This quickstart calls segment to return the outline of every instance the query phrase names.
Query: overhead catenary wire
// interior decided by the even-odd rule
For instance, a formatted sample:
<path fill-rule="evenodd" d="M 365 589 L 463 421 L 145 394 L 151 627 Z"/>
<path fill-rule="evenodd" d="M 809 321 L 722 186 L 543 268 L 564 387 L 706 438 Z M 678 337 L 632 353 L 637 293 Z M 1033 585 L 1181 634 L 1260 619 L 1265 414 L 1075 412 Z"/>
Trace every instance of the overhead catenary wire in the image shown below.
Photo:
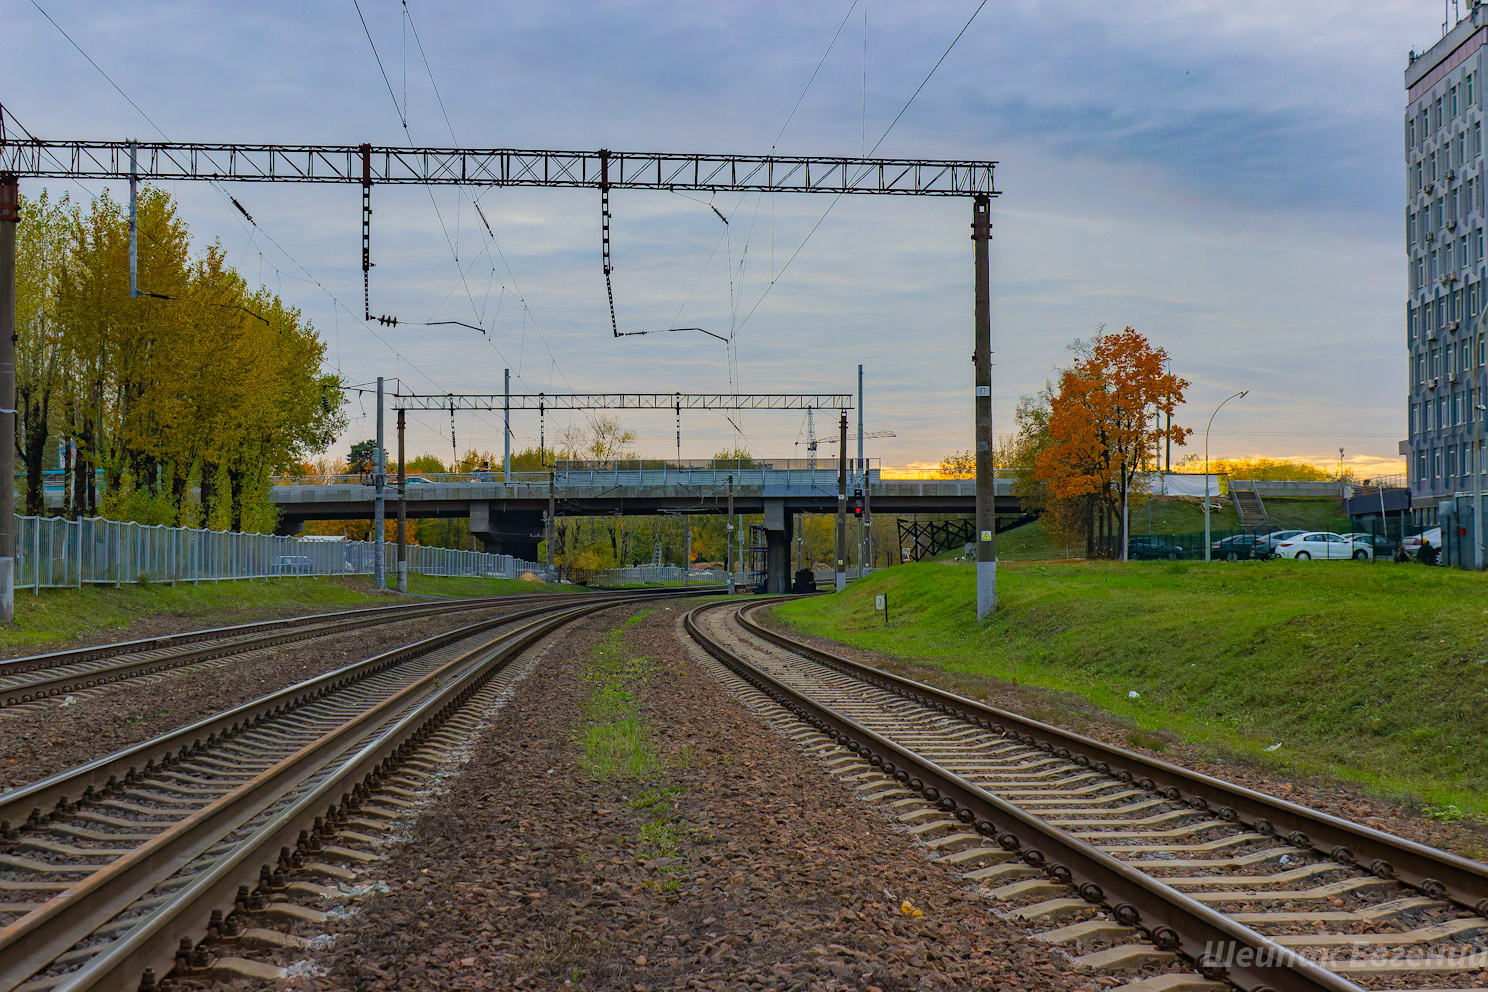
<path fill-rule="evenodd" d="M 981 0 L 966 21 L 877 140 L 865 157 L 875 154 L 879 148 L 957 44 L 986 5 L 989 0 Z M 739 324 L 739 330 L 744 326 L 758 309 L 780 278 L 799 255 L 845 193 L 839 192 L 831 201 L 797 248 L 774 275 L 762 294 Z"/>
<path fill-rule="evenodd" d="M 250 240 L 256 242 L 257 234 L 262 234 L 284 258 L 305 274 L 305 281 L 316 286 L 331 300 L 333 307 L 343 310 L 352 317 L 399 360 L 406 363 L 432 385 L 439 389 L 445 388 L 415 363 L 409 360 L 361 317 L 348 307 L 317 277 L 253 218 L 218 181 L 212 181 L 211 186 L 250 222 L 248 226 L 239 221 Z M 169 136 L 155 121 L 109 74 L 36 0 L 31 0 L 32 4 L 64 38 L 152 128 L 166 140 L 170 140 Z M 92 196 L 97 195 L 77 184 Z"/>

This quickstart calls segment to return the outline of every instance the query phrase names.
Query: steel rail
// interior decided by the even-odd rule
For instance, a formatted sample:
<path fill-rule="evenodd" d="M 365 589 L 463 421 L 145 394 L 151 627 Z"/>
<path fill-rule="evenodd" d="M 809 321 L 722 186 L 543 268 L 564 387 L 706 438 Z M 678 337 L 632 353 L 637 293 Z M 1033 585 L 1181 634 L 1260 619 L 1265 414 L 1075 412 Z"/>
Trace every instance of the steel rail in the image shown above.
<path fill-rule="evenodd" d="M 330 765 L 338 769 L 269 822 L 269 837 L 262 829 L 209 870 L 210 878 L 236 889 L 244 865 L 256 864 L 262 853 L 282 846 L 281 831 L 303 829 L 334 798 L 387 758 L 421 726 L 444 717 L 494 673 L 493 661 L 504 663 L 520 649 L 561 624 L 616 604 L 605 600 L 570 606 L 555 605 L 558 616 L 536 619 L 464 651 L 358 713 L 102 869 L 73 885 L 62 895 L 0 931 L 0 988 L 9 992 L 172 875 L 186 867 L 230 833 L 279 802 Z M 57 988 L 132 988 L 143 968 L 126 963 L 131 956 L 116 945 L 79 969 L 64 976 Z M 159 950 L 170 952 L 179 941 L 177 930 L 182 899 L 179 895 L 152 912 L 125 937 L 126 951 L 138 950 L 140 927 L 157 937 L 167 929 Z M 200 891 L 204 879 L 196 878 L 187 886 L 187 896 Z M 376 733 L 376 739 L 356 748 L 368 733 Z"/>
<path fill-rule="evenodd" d="M 598 601 L 620 603 L 640 598 L 666 597 L 677 593 L 649 591 L 589 597 L 583 594 L 564 594 L 561 600 L 465 626 L 389 650 L 311 678 L 47 778 L 0 794 L 0 833 L 51 813 L 55 809 L 96 793 L 108 793 L 132 772 L 144 768 L 148 763 L 201 748 L 206 741 L 260 721 L 273 712 L 295 708 L 350 683 L 378 673 L 419 654 L 435 650 L 481 630 L 534 617 L 555 609 Z"/>
<path fill-rule="evenodd" d="M 11 706 L 170 670 L 187 665 L 309 639 L 435 615 L 489 608 L 501 605 L 499 596 L 473 603 L 421 604 L 404 612 L 390 613 L 376 612 L 348 618 L 280 626 L 262 634 L 217 639 L 162 656 L 122 660 L 116 664 L 76 671 L 58 672 L 52 667 L 18 673 L 35 677 L 9 684 L 0 684 L 0 707 Z M 120 658 L 127 658 L 136 652 L 126 652 Z M 0 677 L 6 674 L 0 665 Z"/>
<path fill-rule="evenodd" d="M 1084 900 L 1107 907 L 1117 921 L 1143 930 L 1158 947 L 1180 951 L 1201 963 L 1216 945 L 1246 949 L 1228 969 L 1227 979 L 1252 992 L 1361 992 L 1360 987 L 1084 842 L 1075 835 L 1046 822 L 889 739 L 883 737 L 763 671 L 703 631 L 696 619 L 701 612 L 731 606 L 740 614 L 745 608 L 726 603 L 698 606 L 683 616 L 688 634 L 712 656 L 802 720 L 835 738 L 837 743 L 969 825 L 980 834 L 1058 880 L 1073 885 Z M 949 712 L 949 706 L 926 698 L 924 704 Z"/>
<path fill-rule="evenodd" d="M 615 604 L 604 602 L 579 606 L 503 636 L 506 643 L 490 651 L 487 657 L 423 702 L 343 764 L 341 770 L 268 822 L 249 840 L 199 876 L 114 945 L 57 985 L 54 992 L 134 992 L 139 975 L 149 968 L 163 974 L 173 962 L 182 937 L 189 938 L 207 929 L 213 910 L 230 907 L 243 879 L 257 876 L 258 866 L 272 862 L 284 846 L 297 850 L 307 828 L 330 804 L 354 802 L 348 792 L 390 766 L 390 756 L 401 756 L 404 748 L 424 737 L 455 712 L 491 678 L 529 646 L 569 622 Z M 651 593 L 641 599 L 677 598 L 678 593 Z"/>
<path fill-rule="evenodd" d="M 741 610 L 738 621 L 750 634 L 990 730 L 996 735 L 1017 740 L 1143 787 L 1166 798 L 1287 840 L 1296 847 L 1311 849 L 1339 863 L 1410 886 L 1433 898 L 1445 898 L 1482 916 L 1488 915 L 1488 866 L 1357 823 L 1068 731 L 858 662 L 765 627 L 750 616 L 756 606 Z"/>
<path fill-rule="evenodd" d="M 311 614 L 180 632 L 86 646 L 0 660 L 0 677 L 23 673 L 40 668 L 51 668 L 109 657 L 120 654 L 141 652 L 301 625 L 404 611 L 410 615 L 436 608 L 441 604 L 414 603 Z M 513 600 L 525 601 L 536 596 L 568 595 L 556 593 L 524 594 L 509 596 L 482 597 L 469 600 L 449 600 L 447 604 L 464 603 L 498 603 Z"/>

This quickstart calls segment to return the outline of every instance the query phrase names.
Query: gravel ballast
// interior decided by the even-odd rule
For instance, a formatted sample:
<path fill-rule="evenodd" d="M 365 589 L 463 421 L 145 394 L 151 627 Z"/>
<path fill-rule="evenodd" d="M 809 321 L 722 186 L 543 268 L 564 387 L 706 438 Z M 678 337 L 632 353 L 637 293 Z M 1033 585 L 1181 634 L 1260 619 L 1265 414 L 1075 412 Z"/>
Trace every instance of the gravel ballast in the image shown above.
<path fill-rule="evenodd" d="M 1069 990 L 1102 988 L 1109 982 L 1066 974 L 1062 955 L 996 915 L 953 868 L 934 864 L 904 833 L 749 713 L 694 661 L 677 637 L 677 609 L 660 608 L 623 635 L 626 654 L 649 657 L 648 678 L 625 683 L 639 696 L 644 727 L 655 746 L 656 768 L 642 777 L 594 777 L 582 762 L 586 705 L 596 684 L 588 661 L 596 645 L 627 613 L 613 610 L 568 628 L 563 652 L 550 652 L 483 736 L 463 774 L 413 824 L 407 846 L 378 869 L 388 892 L 368 899 L 337 925 L 334 945 L 297 968 L 296 988 L 376 990 L 402 988 L 519 989 L 916 989 Z M 906 899 L 924 915 L 905 915 Z"/>
<path fill-rule="evenodd" d="M 13 788 L 60 772 L 312 677 L 410 642 L 531 605 L 515 603 L 376 625 L 355 634 L 340 634 L 287 644 L 126 681 L 0 713 L 0 789 Z"/>

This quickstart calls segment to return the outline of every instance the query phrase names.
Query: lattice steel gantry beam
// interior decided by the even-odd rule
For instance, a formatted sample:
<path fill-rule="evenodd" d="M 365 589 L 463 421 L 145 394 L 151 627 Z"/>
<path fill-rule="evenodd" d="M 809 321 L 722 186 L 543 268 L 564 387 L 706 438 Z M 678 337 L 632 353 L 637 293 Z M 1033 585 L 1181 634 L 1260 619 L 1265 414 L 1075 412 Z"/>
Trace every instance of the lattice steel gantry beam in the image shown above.
<path fill-rule="evenodd" d="M 492 411 L 505 409 L 509 401 L 510 409 L 559 410 L 651 409 L 666 410 L 772 410 L 853 409 L 852 394 L 706 394 L 684 393 L 575 393 L 499 394 L 395 394 L 391 395 L 394 408 L 402 410 L 427 410 L 431 411 L 462 410 Z"/>
<path fill-rule="evenodd" d="M 486 187 L 568 187 L 673 191 L 955 196 L 972 199 L 975 290 L 974 304 L 978 546 L 978 617 L 985 617 L 995 610 L 996 594 L 992 515 L 990 275 L 991 198 L 998 195 L 994 180 L 995 161 L 845 157 L 717 155 L 638 152 L 435 148 L 359 145 L 306 145 L 215 143 L 14 140 L 0 129 L 0 181 L 14 182 L 14 176 L 106 180 L 339 183 L 362 185 L 364 222 L 370 209 L 368 189 L 375 184 L 452 185 Z M 14 447 L 0 444 L 0 476 L 13 474 Z M 651 394 L 658 409 L 680 408 L 679 394 Z M 0 563 L 14 554 L 13 539 L 0 526 Z M 450 410 L 453 396 L 429 397 L 429 409 Z M 0 622 L 12 619 L 0 578 Z M 0 236 L 14 234 L 15 219 L 0 218 Z M 364 281 L 371 266 L 369 241 L 364 230 Z M 13 262 L 0 273 L 0 285 L 13 276 Z M 850 399 L 830 406 L 850 408 Z"/>
<path fill-rule="evenodd" d="M 427 148 L 365 145 L 310 145 L 46 140 L 0 140 L 0 171 L 41 178 L 128 179 L 131 144 L 136 149 L 139 180 L 192 180 L 240 182 L 364 183 L 367 174 L 372 184 L 417 184 L 599 188 L 603 174 L 611 189 L 627 189 L 953 196 L 996 195 L 993 161 L 768 155 L 764 156 L 605 151 Z"/>

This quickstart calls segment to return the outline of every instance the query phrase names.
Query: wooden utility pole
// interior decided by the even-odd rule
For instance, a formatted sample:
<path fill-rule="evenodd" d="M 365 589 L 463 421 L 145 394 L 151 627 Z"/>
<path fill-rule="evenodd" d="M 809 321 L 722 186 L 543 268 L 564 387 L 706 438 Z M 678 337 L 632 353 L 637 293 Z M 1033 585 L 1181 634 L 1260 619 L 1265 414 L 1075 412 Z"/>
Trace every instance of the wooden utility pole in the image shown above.
<path fill-rule="evenodd" d="M 847 440 L 848 420 L 847 413 L 843 409 L 840 419 L 838 496 L 836 539 L 835 548 L 836 552 L 835 589 L 840 592 L 845 589 L 846 581 L 847 532 L 846 519 L 847 493 Z"/>
<path fill-rule="evenodd" d="M 991 238 L 990 197 L 983 194 L 973 198 L 972 240 L 974 244 L 975 290 L 974 336 L 975 432 L 975 504 L 977 615 L 979 620 L 992 616 L 996 612 L 995 479 L 993 443 L 993 410 L 991 368 L 990 287 L 989 243 Z"/>

